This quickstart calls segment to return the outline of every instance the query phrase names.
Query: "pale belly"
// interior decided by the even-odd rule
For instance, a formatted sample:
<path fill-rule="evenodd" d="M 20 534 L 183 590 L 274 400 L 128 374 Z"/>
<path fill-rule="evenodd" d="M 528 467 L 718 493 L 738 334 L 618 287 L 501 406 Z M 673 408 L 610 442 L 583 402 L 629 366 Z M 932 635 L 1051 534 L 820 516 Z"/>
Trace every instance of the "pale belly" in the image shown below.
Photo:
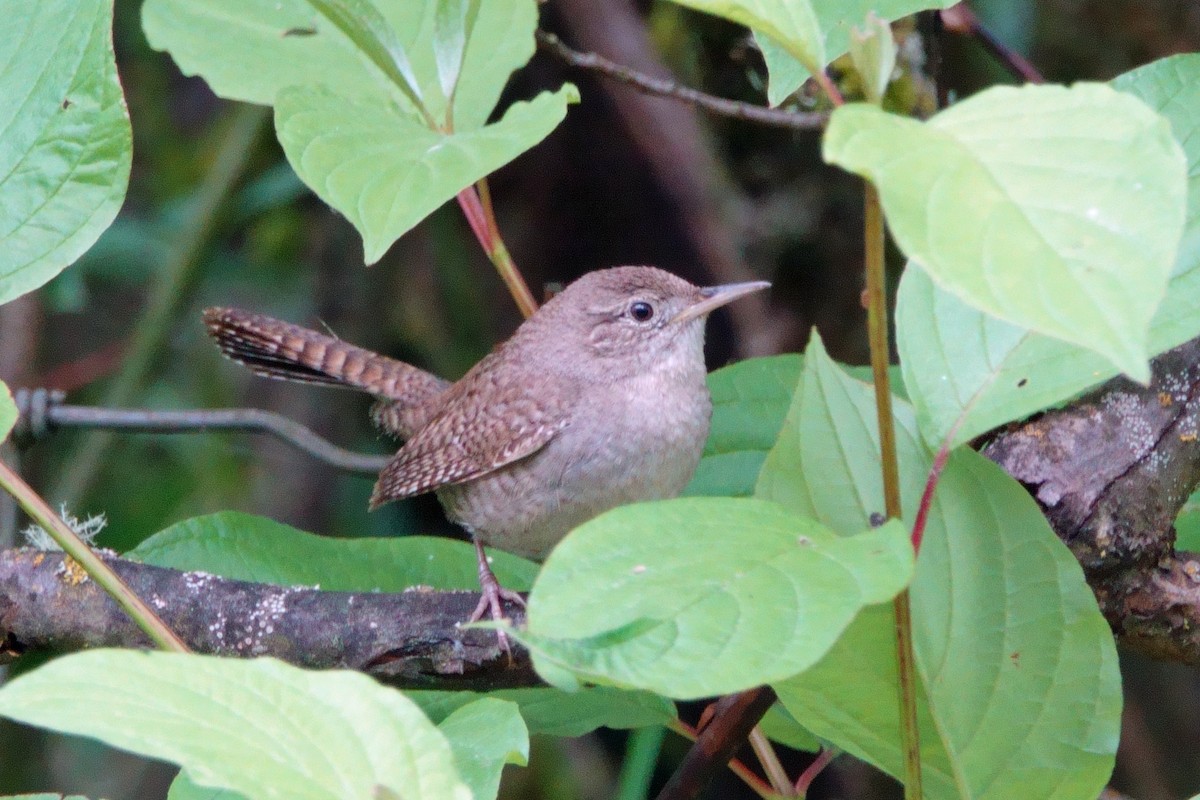
<path fill-rule="evenodd" d="M 449 518 L 475 534 L 484 544 L 539 560 L 573 528 L 607 510 L 628 503 L 676 496 L 688 483 L 700 459 L 708 432 L 711 406 L 707 391 L 691 392 L 685 401 L 664 405 L 658 397 L 647 395 L 643 400 L 617 408 L 605 407 L 602 397 L 595 407 L 578 409 L 579 418 L 589 419 L 591 414 L 603 415 L 604 435 L 581 436 L 578 423 L 565 430 L 540 451 L 525 459 L 468 483 L 445 487 L 436 492 Z"/>

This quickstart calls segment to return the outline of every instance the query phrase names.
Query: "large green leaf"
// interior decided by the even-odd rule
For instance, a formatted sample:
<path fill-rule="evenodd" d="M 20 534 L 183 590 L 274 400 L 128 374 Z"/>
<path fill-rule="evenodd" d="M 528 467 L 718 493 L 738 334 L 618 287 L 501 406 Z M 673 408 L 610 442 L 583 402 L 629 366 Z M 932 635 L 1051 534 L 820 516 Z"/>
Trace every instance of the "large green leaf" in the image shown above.
<path fill-rule="evenodd" d="M 1165 120 L 1133 96 L 1103 85 L 1077 84 L 1069 89 L 1057 86 L 998 87 L 986 90 L 922 123 L 858 104 L 836 110 L 825 138 L 825 158 L 871 179 L 879 188 L 889 225 L 901 247 L 939 284 L 973 306 L 1013 324 L 1091 349 L 1131 376 L 1148 379 L 1148 326 L 1165 293 L 1183 226 L 1186 196 L 1186 161 Z"/>
<path fill-rule="evenodd" d="M 751 496 L 762 463 L 775 441 L 791 401 L 801 368 L 801 357 L 792 354 L 745 360 L 715 371 L 707 377 L 713 404 L 711 425 L 703 456 L 691 481 L 683 494 L 693 496 Z"/>
<path fill-rule="evenodd" d="M 373 100 L 343 97 L 326 87 L 289 87 L 277 96 L 275 117 L 278 136 L 297 174 L 324 200 L 347 216 L 362 234 L 367 263 L 376 262 L 397 238 L 462 190 L 512 160 L 548 134 L 565 116 L 567 104 L 579 99 L 575 88 L 568 85 L 556 93 L 544 93 L 530 102 L 515 103 L 498 123 L 448 134 L 430 129 L 415 117 L 401 113 L 393 106 Z"/>
<path fill-rule="evenodd" d="M 182 765 L 196 784 L 231 789 L 256 800 L 372 800 L 379 786 L 405 798 L 469 800 L 473 794 L 455 771 L 455 755 L 445 736 L 408 699 L 361 674 L 346 672 L 309 672 L 268 659 L 248 661 L 179 654 L 100 650 L 65 656 L 18 678 L 0 690 L 0 715 L 53 730 L 97 738 L 112 746 Z"/>
<path fill-rule="evenodd" d="M 549 556 L 529 598 L 528 629 L 516 634 L 533 652 L 535 667 L 549 682 L 572 687 L 580 680 L 646 690 L 677 698 L 694 698 L 737 691 L 794 674 L 818 660 L 863 606 L 888 600 L 906 585 L 912 553 L 904 530 L 897 523 L 857 537 L 839 537 L 822 526 L 762 500 L 726 498 L 685 498 L 619 507 L 574 530 Z"/>
<path fill-rule="evenodd" d="M 511 73 L 532 57 L 538 5 L 532 0 L 425 0 L 421 2 L 352 0 L 147 0 L 142 14 L 151 45 L 170 51 L 184 72 L 202 75 L 220 96 L 275 105 L 278 134 L 299 177 L 356 225 L 363 237 L 367 263 L 378 260 L 395 239 L 457 193 L 539 142 L 557 125 L 578 93 L 571 86 L 513 106 L 497 124 L 486 124 Z"/>
<path fill-rule="evenodd" d="M 968 449 L 953 452 L 935 495 L 911 590 L 917 663 L 922 682 L 920 714 L 927 795 L 933 799 L 1081 798 L 1098 794 L 1111 771 L 1120 723 L 1120 682 L 1112 636 L 1072 555 L 1055 536 L 1029 494 L 994 464 Z M 878 472 L 878 440 L 872 389 L 838 370 L 816 339 L 806 354 L 802 386 L 760 479 L 759 492 L 842 532 L 851 533 L 881 505 L 879 479 L 855 465 L 862 461 Z M 877 607 L 859 616 L 825 659 L 806 672 L 774 685 L 786 707 L 810 732 L 896 775 L 903 774 L 891 610 Z M 896 411 L 903 504 L 908 519 L 915 513 L 931 458 L 919 439 L 912 407 L 897 401 Z"/>
<path fill-rule="evenodd" d="M 152 536 L 127 553 L 128 557 L 158 566 L 184 570 L 201 570 L 233 579 L 288 585 L 317 585 L 328 591 L 401 591 L 416 584 L 441 589 L 478 589 L 477 565 L 473 547 L 463 542 L 433 537 L 403 537 L 383 539 L 335 539 L 307 533 L 269 519 L 236 512 L 221 512 L 182 521 Z M 506 589 L 528 590 L 538 569 L 537 565 L 510 554 L 492 550 L 492 568 Z"/>
<path fill-rule="evenodd" d="M 492 697 L 487 697 L 462 706 L 438 723 L 438 728 L 450 744 L 458 774 L 471 789 L 474 800 L 492 800 L 497 797 L 502 769 L 507 764 L 527 765 L 528 760 L 529 733 L 514 703 Z"/>
<path fill-rule="evenodd" d="M 112 0 L 46 0 L 37 3 L 15 2 L 4 3 L 5 34 L 0 41 L 0 189 L 0 304 L 45 284 L 88 249 L 115 218 L 125 195 L 130 170 L 132 145 L 130 125 L 114 61 L 111 39 Z"/>
<path fill-rule="evenodd" d="M 430 719 L 438 723 L 460 707 L 486 696 L 511 701 L 517 704 L 530 733 L 564 737 L 578 737 L 602 726 L 617 729 L 670 724 L 676 717 L 674 705 L 667 699 L 650 693 L 621 690 L 610 687 L 588 687 L 572 693 L 550 687 L 493 690 L 485 695 L 468 691 L 406 691 L 405 695 L 414 701 Z"/>
<path fill-rule="evenodd" d="M 811 72 L 821 70 L 827 62 L 825 36 L 811 0 L 790 0 L 784 3 L 773 0 L 674 0 L 679 4 L 726 18 L 751 28 L 760 34 L 760 41 L 765 37 L 772 41 L 784 52 Z"/>
<path fill-rule="evenodd" d="M 166 800 L 247 800 L 244 796 L 229 789 L 223 789 L 203 786 L 192 780 L 185 770 L 180 770 L 170 785 Z"/>
<path fill-rule="evenodd" d="M 906 384 L 912 387 L 920 427 L 928 442 L 939 443 L 959 424 L 952 442 L 955 446 L 1004 423 L 1065 400 L 1088 387 L 1117 374 L 1117 370 L 1096 353 L 1004 322 L 982 313 L 937 286 L 920 270 L 907 270 L 901 282 L 897 300 L 897 337 Z M 1116 78 L 1114 87 L 1138 97 L 1167 118 L 1188 162 L 1188 204 L 1185 228 L 1165 299 L 1151 322 L 1149 344 L 1152 355 L 1200 335 L 1200 135 L 1200 55 L 1188 54 L 1163 59 Z"/>
<path fill-rule="evenodd" d="M 435 721 L 450 745 L 458 774 L 471 789 L 474 800 L 491 800 L 496 797 L 502 769 L 506 763 L 525 765 L 528 758 L 528 733 L 514 704 L 491 696 L 463 693 L 470 697 L 455 706 L 454 711 Z M 243 796 L 231 790 L 200 786 L 182 769 L 171 785 L 167 800 L 246 800 Z"/>
<path fill-rule="evenodd" d="M 881 18 L 890 21 L 927 9 L 948 7 L 958 0 L 810 0 L 821 31 L 824 36 L 827 61 L 832 61 L 848 51 L 851 29 L 863 27 L 868 13 L 873 12 Z M 811 74 L 805 66 L 769 38 L 756 35 L 756 39 L 762 50 L 768 71 L 768 101 L 771 106 L 777 106 L 800 87 Z"/>

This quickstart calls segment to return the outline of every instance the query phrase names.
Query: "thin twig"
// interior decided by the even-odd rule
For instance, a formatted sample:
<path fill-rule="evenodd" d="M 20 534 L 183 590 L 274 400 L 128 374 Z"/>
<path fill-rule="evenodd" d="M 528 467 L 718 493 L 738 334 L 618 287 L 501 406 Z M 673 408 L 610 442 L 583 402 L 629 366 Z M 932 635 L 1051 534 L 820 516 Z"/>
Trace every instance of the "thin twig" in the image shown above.
<path fill-rule="evenodd" d="M 595 53 L 576 51 L 566 45 L 554 34 L 538 29 L 536 36 L 540 47 L 571 66 L 596 72 L 614 80 L 631 86 L 645 93 L 676 100 L 714 114 L 766 125 L 808 131 L 821 129 L 828 123 L 828 115 L 820 112 L 800 112 L 775 109 L 713 96 L 681 85 L 672 80 L 657 78 L 609 60 Z"/>
<path fill-rule="evenodd" d="M 989 30 L 984 26 L 972 9 L 964 2 L 940 12 L 945 30 L 961 35 L 973 38 L 1007 70 L 1015 77 L 1029 83 L 1040 84 L 1045 82 L 1045 78 L 1026 58 L 1003 43 Z"/>
<path fill-rule="evenodd" d="M 14 396 L 21 414 L 14 436 L 17 440 L 36 439 L 52 429 L 68 427 L 150 433 L 189 433 L 213 431 L 236 431 L 268 434 L 296 447 L 337 470 L 373 476 L 378 475 L 388 461 L 388 456 L 355 453 L 332 444 L 301 424 L 276 413 L 260 409 L 165 410 L 119 409 L 57 404 L 38 391 L 18 390 Z"/>

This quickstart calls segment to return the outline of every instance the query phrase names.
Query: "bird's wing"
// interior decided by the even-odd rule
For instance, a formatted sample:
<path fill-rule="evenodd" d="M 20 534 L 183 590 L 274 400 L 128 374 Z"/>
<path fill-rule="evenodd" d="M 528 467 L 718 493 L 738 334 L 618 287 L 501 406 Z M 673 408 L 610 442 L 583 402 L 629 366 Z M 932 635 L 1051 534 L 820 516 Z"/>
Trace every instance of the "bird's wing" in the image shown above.
<path fill-rule="evenodd" d="M 450 390 L 438 415 L 417 432 L 400 450 L 381 473 L 371 498 L 371 507 L 477 478 L 537 452 L 566 427 L 574 397 L 567 384 L 557 381 L 553 375 L 518 367 L 508 360 L 503 369 L 496 369 L 496 359 L 490 355 Z"/>

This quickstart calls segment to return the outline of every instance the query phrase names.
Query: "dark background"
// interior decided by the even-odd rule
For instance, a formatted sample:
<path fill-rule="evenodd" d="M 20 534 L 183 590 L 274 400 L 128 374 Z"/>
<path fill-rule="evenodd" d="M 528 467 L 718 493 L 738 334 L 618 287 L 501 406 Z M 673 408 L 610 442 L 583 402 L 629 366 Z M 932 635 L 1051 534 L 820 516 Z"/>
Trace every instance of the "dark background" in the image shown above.
<path fill-rule="evenodd" d="M 167 408 L 263 407 L 277 409 L 348 448 L 383 453 L 393 446 L 367 422 L 368 400 L 353 394 L 259 380 L 222 359 L 205 339 L 198 312 L 207 305 L 235 305 L 330 329 L 346 339 L 455 378 L 516 327 L 520 316 L 453 203 L 434 214 L 366 269 L 357 232 L 301 186 L 284 161 L 266 114 L 215 99 L 201 80 L 181 76 L 169 57 L 149 49 L 141 32 L 137 0 L 117 0 L 114 39 L 136 141 L 131 189 L 120 217 L 89 254 L 44 289 L 0 308 L 0 377 L 10 385 L 64 388 L 74 403 Z M 703 284 L 765 277 L 775 284 L 769 298 L 722 310 L 709 325 L 710 367 L 746 356 L 802 349 L 814 325 L 835 357 L 854 364 L 866 361 L 865 327 L 861 304 L 861 193 L 857 181 L 820 163 L 818 136 L 701 115 L 679 103 L 649 98 L 573 69 L 541 52 L 510 84 L 502 104 L 572 80 L 584 98 L 547 140 L 491 178 L 501 233 L 535 294 L 548 282 L 566 282 L 589 270 L 619 264 L 655 264 Z M 276 443 L 239 434 L 99 437 L 60 432 L 20 454 L 21 470 L 48 499 L 80 517 L 103 512 L 109 521 L 100 543 L 123 550 L 176 520 L 224 509 L 244 510 L 334 537 L 452 532 L 429 497 L 366 513 L 370 479 L 344 475 Z M 1170 53 L 1200 50 L 1200 4 L 1184 0 L 996 0 L 972 4 L 992 31 L 1054 81 L 1102 80 Z M 572 45 L 722 96 L 764 103 L 762 61 L 739 28 L 662 2 L 551 0 L 542 10 L 543 24 Z M 1115 785 L 1139 800 L 1186 798 L 1200 790 L 1200 688 L 1193 670 L 1126 658 L 1126 716 Z M 162 798 L 172 771 L 80 740 L 55 737 L 0 721 L 0 792 L 51 790 L 117 798 Z M 536 740 L 532 768 L 508 774 L 502 798 L 611 798 L 625 734 L 608 733 L 576 740 Z M 1010 77 L 975 41 L 941 33 L 927 18 L 907 46 L 922 47 L 943 93 L 959 97 Z M 817 781 L 812 798 L 896 797 L 893 784 L 845 757 Z M 21 523 L 8 506 L 0 505 L 0 547 L 14 541 Z M 659 778 L 663 780 L 687 744 L 668 734 Z M 752 796 L 731 776 L 724 776 L 711 797 Z M 793 774 L 809 758 L 795 753 L 786 759 Z"/>

